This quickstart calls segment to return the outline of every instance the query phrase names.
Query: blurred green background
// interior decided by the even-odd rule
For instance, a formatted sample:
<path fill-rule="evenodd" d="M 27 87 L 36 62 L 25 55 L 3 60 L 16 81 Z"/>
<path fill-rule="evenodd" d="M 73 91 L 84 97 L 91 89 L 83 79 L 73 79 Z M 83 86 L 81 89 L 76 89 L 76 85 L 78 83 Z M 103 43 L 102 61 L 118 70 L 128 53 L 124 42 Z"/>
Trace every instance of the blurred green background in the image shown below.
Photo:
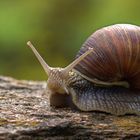
<path fill-rule="evenodd" d="M 50 66 L 57 67 L 63 67 L 69 64 L 74 58 L 76 54 L 80 47 L 90 34 L 101 27 L 117 23 L 129 23 L 133 24 L 140 25 L 140 0 L 43 0 L 38 1 L 30 0 L 0 0 L 0 75 L 10 76 L 20 79 L 45 80 L 47 77 L 44 71 L 33 54 L 30 49 L 26 47 L 26 41 L 31 40 L 34 45 L 40 53 Z"/>

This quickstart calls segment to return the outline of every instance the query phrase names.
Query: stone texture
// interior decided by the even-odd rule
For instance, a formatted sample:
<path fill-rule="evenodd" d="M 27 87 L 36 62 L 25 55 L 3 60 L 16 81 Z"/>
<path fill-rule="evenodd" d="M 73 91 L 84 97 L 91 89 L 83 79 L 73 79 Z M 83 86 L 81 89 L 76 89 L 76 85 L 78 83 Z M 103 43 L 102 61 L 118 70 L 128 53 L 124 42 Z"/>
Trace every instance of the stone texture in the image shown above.
<path fill-rule="evenodd" d="M 75 139 L 79 140 L 106 139 L 110 140 L 113 139 L 117 140 L 124 139 L 128 140 L 129 139 L 135 140 L 140 139 L 140 117 L 132 115 L 120 116 L 115 116 L 108 114 L 96 112 L 82 112 L 74 110 L 67 108 L 53 108 L 49 106 L 48 96 L 45 90 L 46 84 L 45 82 L 33 81 L 27 81 L 12 79 L 14 78 L 0 76 L 0 140 L 45 140 L 43 139 L 50 140 L 55 140 Z"/>

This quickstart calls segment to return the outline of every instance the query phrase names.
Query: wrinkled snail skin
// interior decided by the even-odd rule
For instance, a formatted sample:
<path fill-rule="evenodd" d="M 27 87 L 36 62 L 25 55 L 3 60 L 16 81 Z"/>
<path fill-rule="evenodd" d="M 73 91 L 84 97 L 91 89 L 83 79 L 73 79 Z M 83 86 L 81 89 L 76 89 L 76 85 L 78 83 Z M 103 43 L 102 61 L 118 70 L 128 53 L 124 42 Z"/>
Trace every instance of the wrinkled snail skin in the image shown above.
<path fill-rule="evenodd" d="M 53 68 L 48 65 L 39 54 L 30 42 L 27 43 L 32 50 L 44 69 L 47 75 L 48 75 L 47 88 L 50 98 L 49 98 L 51 106 L 61 107 L 72 106 L 82 111 L 100 111 L 118 115 L 131 114 L 135 114 L 140 115 L 140 27 L 135 25 L 125 24 L 117 24 L 111 26 L 105 27 L 94 32 L 85 42 L 77 54 L 75 60 L 65 68 Z"/>
<path fill-rule="evenodd" d="M 75 76 L 71 77 L 69 81 L 70 81 L 69 86 L 68 84 L 69 91 L 72 96 L 72 100 L 75 105 L 79 109 L 83 111 L 100 111 L 113 114 L 115 115 L 134 114 L 140 115 L 140 92 L 138 91 L 133 91 L 123 87 L 113 86 L 115 87 L 101 87 L 90 82 L 85 79 L 79 75 L 78 76 L 75 72 Z"/>

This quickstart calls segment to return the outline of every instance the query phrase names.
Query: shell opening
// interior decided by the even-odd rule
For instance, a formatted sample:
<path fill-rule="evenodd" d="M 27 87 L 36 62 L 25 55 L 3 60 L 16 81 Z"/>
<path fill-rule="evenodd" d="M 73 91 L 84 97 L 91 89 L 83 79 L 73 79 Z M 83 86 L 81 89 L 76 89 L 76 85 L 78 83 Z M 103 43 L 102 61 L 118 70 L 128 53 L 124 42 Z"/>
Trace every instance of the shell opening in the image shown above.
<path fill-rule="evenodd" d="M 97 86 L 106 87 L 115 86 L 119 86 L 123 87 L 128 88 L 130 87 L 129 83 L 126 81 L 117 81 L 111 82 L 107 81 L 103 81 L 95 78 L 91 78 L 83 74 L 76 70 L 73 70 L 84 78 L 91 82 Z"/>

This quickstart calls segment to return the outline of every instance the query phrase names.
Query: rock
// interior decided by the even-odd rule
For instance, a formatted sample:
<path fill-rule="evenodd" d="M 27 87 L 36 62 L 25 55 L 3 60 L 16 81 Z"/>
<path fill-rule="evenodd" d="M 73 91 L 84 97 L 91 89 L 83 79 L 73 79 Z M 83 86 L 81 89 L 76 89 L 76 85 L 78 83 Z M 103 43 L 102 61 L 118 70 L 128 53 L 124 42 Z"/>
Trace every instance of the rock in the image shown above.
<path fill-rule="evenodd" d="M 27 81 L 12 79 L 14 78 L 0 76 L 0 112 L 1 110 L 0 117 L 0 140 L 32 140 L 30 139 L 37 140 L 42 140 L 46 139 L 53 140 L 76 139 L 88 140 L 93 139 L 125 139 L 140 139 L 140 117 L 133 115 L 119 116 L 115 116 L 108 114 L 96 112 L 83 112 L 72 110 L 69 108 L 53 108 L 49 106 L 48 96 L 45 89 L 46 87 L 46 82 L 34 81 Z"/>

